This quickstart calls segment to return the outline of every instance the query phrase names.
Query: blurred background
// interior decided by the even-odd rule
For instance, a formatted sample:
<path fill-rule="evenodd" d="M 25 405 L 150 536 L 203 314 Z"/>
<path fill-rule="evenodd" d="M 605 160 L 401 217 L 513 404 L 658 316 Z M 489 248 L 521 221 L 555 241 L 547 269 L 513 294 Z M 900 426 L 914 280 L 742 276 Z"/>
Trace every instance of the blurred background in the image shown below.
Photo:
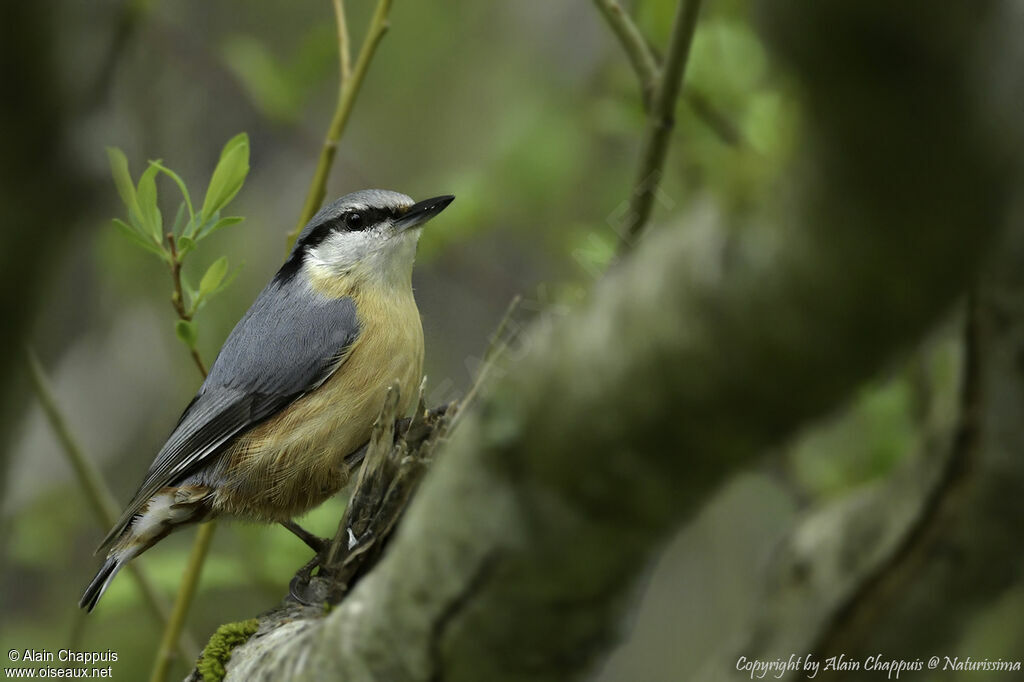
<path fill-rule="evenodd" d="M 209 364 L 227 333 L 279 265 L 309 184 L 337 92 L 337 46 L 330 2 L 99 0 L 87 4 L 59 1 L 25 11 L 29 24 L 8 42 L 5 69 L 24 86 L 28 103 L 7 106 L 7 134 L 20 154 L 4 190 L 29 208 L 6 216 L 4 262 L 21 284 L 8 293 L 11 331 L 0 465 L 0 642 L 10 648 L 115 649 L 118 679 L 145 679 L 161 632 L 129 577 L 122 573 L 95 613 L 84 617 L 75 604 L 99 562 L 91 553 L 103 534 L 24 376 L 21 337 L 39 354 L 72 432 L 124 504 L 201 380 L 175 333 L 167 269 L 110 226 L 124 211 L 111 180 L 105 146 L 122 147 L 136 179 L 149 159 L 162 159 L 200 195 L 225 140 L 244 130 L 251 139 L 251 172 L 229 213 L 246 219 L 217 233 L 192 257 L 187 274 L 194 282 L 217 257 L 226 256 L 240 274 L 200 314 L 198 348 Z M 611 33 L 589 0 L 558 3 L 398 2 L 342 140 L 328 186 L 328 199 L 369 186 L 399 190 L 417 199 L 452 192 L 458 199 L 423 235 L 414 283 L 424 323 L 431 402 L 457 399 L 469 388 L 501 316 L 513 295 L 523 296 L 512 327 L 540 310 L 579 303 L 615 251 L 617 222 L 629 197 L 644 118 L 635 77 Z M 887 377 L 863 388 L 848 408 L 729 484 L 693 525 L 672 542 L 644 585 L 645 594 L 600 680 L 687 680 L 700 663 L 758 610 L 758 575 L 799 514 L 887 476 L 918 448 L 927 419 L 953 419 L 958 371 L 958 330 L 951 324 Z M 653 229 L 679 219 L 685 209 L 710 201 L 727 211 L 748 211 L 787 160 L 801 123 L 785 77 L 772 71 L 743 1 L 708 2 L 699 25 Z M 244 619 L 275 604 L 310 551 L 282 528 L 221 523 L 187 627 L 200 643 L 221 623 Z M 168 600 L 173 596 L 195 532 L 174 535 L 140 560 Z M 1024 631 L 1019 589 L 990 620 L 978 623 L 978 640 L 996 656 L 1013 638 L 985 638 L 984 632 Z M 631 9 L 655 45 L 664 45 L 676 0 L 641 0 Z M 309 515 L 304 526 L 330 535 L 344 505 L 338 498 Z M 370 3 L 349 3 L 350 29 L 357 46 L 369 17 Z M 169 219 L 177 204 L 172 183 L 160 178 L 161 208 Z M 19 45 L 40 45 L 38 59 L 16 53 Z M 171 678 L 183 676 L 192 663 L 177 662 Z"/>

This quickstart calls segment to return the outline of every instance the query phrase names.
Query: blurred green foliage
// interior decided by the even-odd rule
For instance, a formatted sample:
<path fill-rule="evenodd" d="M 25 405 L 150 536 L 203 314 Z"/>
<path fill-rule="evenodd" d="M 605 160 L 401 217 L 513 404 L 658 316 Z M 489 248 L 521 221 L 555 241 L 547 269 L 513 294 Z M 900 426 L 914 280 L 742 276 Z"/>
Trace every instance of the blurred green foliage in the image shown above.
<path fill-rule="evenodd" d="M 331 69 L 337 62 L 336 35 L 332 25 L 326 24 L 312 27 L 300 40 L 292 55 L 285 59 L 277 57 L 265 42 L 255 36 L 244 34 L 231 34 L 224 37 L 221 49 L 225 64 L 237 77 L 251 100 L 268 119 L 283 124 L 293 124 L 299 119 L 303 107 L 315 89 L 322 86 L 326 78 L 333 76 Z"/>
<path fill-rule="evenodd" d="M 100 206 L 78 218 L 84 226 L 65 260 L 52 265 L 53 283 L 38 335 L 47 340 L 71 418 L 123 501 L 127 499 L 199 382 L 185 358 L 167 351 L 167 271 L 176 259 L 182 271 L 182 308 L 189 317 L 204 308 L 202 336 L 188 319 L 178 320 L 177 335 L 209 359 L 281 261 L 281 242 L 297 218 L 336 95 L 337 57 L 329 2 L 152 2 L 136 15 L 135 39 L 120 56 L 112 89 L 98 112 L 79 114 L 76 152 L 90 163 Z M 415 283 L 426 331 L 429 384 L 459 392 L 472 382 L 467 360 L 479 356 L 511 296 L 522 293 L 525 309 L 576 302 L 589 291 L 615 252 L 617 218 L 629 196 L 644 119 L 635 76 L 591 3 L 457 3 L 395 2 L 389 31 L 373 63 L 339 151 L 327 198 L 365 187 L 395 188 L 418 198 L 452 192 L 458 199 L 422 236 Z M 668 164 L 650 230 L 661 229 L 704 201 L 741 215 L 779 187 L 802 127 L 790 82 L 773 67 L 756 32 L 749 2 L 722 0 L 705 4 L 688 70 Z M 119 650 L 115 679 L 144 679 L 159 634 L 129 580 L 116 580 L 97 611 L 81 622 L 74 603 L 95 566 L 91 552 L 103 530 L 95 527 L 42 425 L 27 423 L 7 509 L 12 529 L 2 564 L 4 591 L 0 640 L 16 647 L 64 647 L 78 626 L 83 647 Z M 859 392 L 849 407 L 785 450 L 786 472 L 813 501 L 826 500 L 885 475 L 916 449 L 924 425 L 917 412 L 921 389 L 917 371 L 903 366 Z M 200 638 L 222 623 L 246 618 L 280 600 L 294 571 L 310 557 L 307 547 L 278 528 L 225 524 L 210 555 L 189 627 Z M 88 83 L 102 58 L 121 4 L 107 0 L 88 7 L 61 1 L 62 72 L 69 83 Z M 185 564 L 192 535 L 183 531 L 140 559 L 166 594 L 172 595 Z M 933 395 L 955 396 L 958 338 L 946 333 L 923 363 Z M 676 0 L 640 0 L 631 9 L 655 46 L 664 46 Z M 335 498 L 301 521 L 313 532 L 331 536 L 345 502 Z M 104 218 L 115 211 L 101 149 L 114 143 L 109 160 L 126 214 L 113 232 Z M 117 420 L 112 404 L 100 419 L 88 409 L 101 388 L 136 410 Z M 700 651 L 679 640 L 678 667 L 663 679 L 684 679 Z M 183 178 L 203 176 L 215 168 L 198 208 Z M 351 26 L 363 26 L 371 6 L 350 2 Z M 249 218 L 245 232 L 220 229 L 239 220 L 224 213 L 229 206 Z M 127 161 L 155 156 L 171 160 L 149 162 L 135 181 Z M 149 344 L 128 345 L 119 335 L 137 328 Z M 710 551 L 700 558 L 713 576 L 722 557 Z M 141 392 L 149 375 L 161 386 L 158 394 Z M 720 585 L 708 599 L 729 598 L 729 585 Z M 242 273 L 220 254 L 249 263 Z M 171 254 L 165 230 L 176 238 L 177 256 Z M 952 398 L 936 412 L 948 419 Z M 136 258 L 140 247 L 156 259 Z"/>

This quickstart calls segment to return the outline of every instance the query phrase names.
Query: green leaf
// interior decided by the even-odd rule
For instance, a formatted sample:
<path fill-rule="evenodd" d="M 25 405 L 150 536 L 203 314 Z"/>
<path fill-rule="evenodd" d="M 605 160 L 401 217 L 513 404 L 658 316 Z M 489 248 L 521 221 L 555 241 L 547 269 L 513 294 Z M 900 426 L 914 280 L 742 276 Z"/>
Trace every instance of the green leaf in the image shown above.
<path fill-rule="evenodd" d="M 131 226 L 119 219 L 113 219 L 112 222 L 117 229 L 133 243 L 147 251 L 156 255 L 166 262 L 170 262 L 169 254 L 159 245 L 156 244 L 143 233 L 140 228 Z"/>
<path fill-rule="evenodd" d="M 231 284 L 241 271 L 244 264 L 240 265 L 233 269 L 221 283 L 220 285 L 214 293 L 216 293 L 223 290 Z"/>
<path fill-rule="evenodd" d="M 221 257 L 211 264 L 201 279 L 199 287 L 199 297 L 202 298 L 211 294 L 217 290 L 221 284 L 228 269 L 228 262 L 226 257 Z"/>
<path fill-rule="evenodd" d="M 185 212 L 186 206 L 184 202 L 181 202 L 176 213 L 174 221 L 171 228 L 171 232 L 176 236 L 180 235 L 185 225 Z"/>
<path fill-rule="evenodd" d="M 191 349 L 195 350 L 197 339 L 197 331 L 194 322 L 186 320 L 177 320 L 175 324 L 175 332 L 179 339 Z"/>
<path fill-rule="evenodd" d="M 189 214 L 190 220 L 194 220 L 194 212 L 191 200 L 190 195 L 184 182 L 178 174 L 166 167 L 159 161 L 149 161 L 151 166 L 154 166 L 167 175 L 176 183 L 183 197 Z"/>
<path fill-rule="evenodd" d="M 179 259 L 192 250 L 196 248 L 196 242 L 191 238 L 183 236 L 178 241 L 178 249 Z"/>
<path fill-rule="evenodd" d="M 197 236 L 197 239 L 202 239 L 219 230 L 225 227 L 242 222 L 245 218 L 236 216 L 230 216 L 214 220 L 212 220 L 202 228 Z"/>
<path fill-rule="evenodd" d="M 228 141 L 224 147 L 217 165 L 213 173 L 206 193 L 201 211 L 202 220 L 204 224 L 233 198 L 240 189 L 249 170 L 249 141 L 246 133 L 240 133 Z"/>
<path fill-rule="evenodd" d="M 189 282 L 184 272 L 181 272 L 180 277 L 184 299 L 185 310 L 189 312 L 190 318 L 198 309 L 198 292 Z"/>
<path fill-rule="evenodd" d="M 112 175 L 119 194 L 127 209 L 131 209 L 137 205 L 134 184 L 131 179 L 127 159 L 122 150 L 115 147 L 107 147 L 107 153 L 111 168 Z"/>
<path fill-rule="evenodd" d="M 107 152 L 113 178 L 118 192 L 128 212 L 129 219 L 133 225 L 138 225 L 141 220 L 141 212 L 134 185 L 131 179 L 127 158 L 119 148 L 113 147 L 108 147 Z"/>
<path fill-rule="evenodd" d="M 193 237 L 197 242 L 204 237 L 209 227 L 219 219 L 220 215 L 219 210 L 208 217 L 201 215 L 196 216 L 189 229 L 188 236 Z"/>
<path fill-rule="evenodd" d="M 143 224 L 148 230 L 153 239 L 157 243 L 161 243 L 163 238 L 162 231 L 162 216 L 157 204 L 157 193 L 155 179 L 159 167 L 150 164 L 140 178 L 137 190 L 137 199 Z"/>

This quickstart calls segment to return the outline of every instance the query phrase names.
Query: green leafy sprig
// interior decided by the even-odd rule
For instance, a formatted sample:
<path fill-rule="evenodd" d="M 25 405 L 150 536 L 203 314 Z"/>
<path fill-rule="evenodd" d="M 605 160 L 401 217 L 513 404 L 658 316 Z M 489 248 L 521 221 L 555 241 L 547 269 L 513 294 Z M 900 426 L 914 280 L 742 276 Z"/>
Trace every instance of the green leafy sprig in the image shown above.
<path fill-rule="evenodd" d="M 223 211 L 241 189 L 249 170 L 249 141 L 246 133 L 240 133 L 226 142 L 211 177 L 200 209 L 196 211 L 186 184 L 178 174 L 162 164 L 160 160 L 150 161 L 137 183 L 133 183 L 126 155 L 119 148 L 109 147 L 107 151 L 116 188 L 127 210 L 127 220 L 113 219 L 114 226 L 134 244 L 162 260 L 169 268 L 174 285 L 171 300 L 178 317 L 175 324 L 176 335 L 189 349 L 196 363 L 205 376 L 206 370 L 196 348 L 198 333 L 194 317 L 210 298 L 226 288 L 238 273 L 237 267 L 230 275 L 227 257 L 220 257 L 210 265 L 200 279 L 198 287 L 193 287 L 183 273 L 183 266 L 187 255 L 196 249 L 201 241 L 220 229 L 241 222 L 243 217 L 222 215 Z M 165 231 L 163 217 L 158 205 L 156 178 L 161 172 L 177 185 L 182 197 L 170 228 Z"/>

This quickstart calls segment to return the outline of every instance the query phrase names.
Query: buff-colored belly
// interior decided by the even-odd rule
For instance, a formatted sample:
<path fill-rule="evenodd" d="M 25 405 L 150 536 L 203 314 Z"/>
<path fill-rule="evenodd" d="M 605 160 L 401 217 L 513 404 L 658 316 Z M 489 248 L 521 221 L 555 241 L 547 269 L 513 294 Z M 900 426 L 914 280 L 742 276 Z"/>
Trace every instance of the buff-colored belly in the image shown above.
<path fill-rule="evenodd" d="M 411 293 L 394 302 L 357 296 L 357 308 L 362 330 L 339 368 L 322 386 L 292 403 L 288 408 L 239 437 L 225 453 L 224 483 L 214 492 L 213 511 L 263 521 L 288 520 L 316 506 L 342 488 L 350 477 L 343 460 L 368 440 L 372 426 L 382 406 L 387 388 L 397 380 L 401 393 L 400 411 L 405 412 L 415 399 L 422 372 L 423 338 L 419 315 Z"/>

